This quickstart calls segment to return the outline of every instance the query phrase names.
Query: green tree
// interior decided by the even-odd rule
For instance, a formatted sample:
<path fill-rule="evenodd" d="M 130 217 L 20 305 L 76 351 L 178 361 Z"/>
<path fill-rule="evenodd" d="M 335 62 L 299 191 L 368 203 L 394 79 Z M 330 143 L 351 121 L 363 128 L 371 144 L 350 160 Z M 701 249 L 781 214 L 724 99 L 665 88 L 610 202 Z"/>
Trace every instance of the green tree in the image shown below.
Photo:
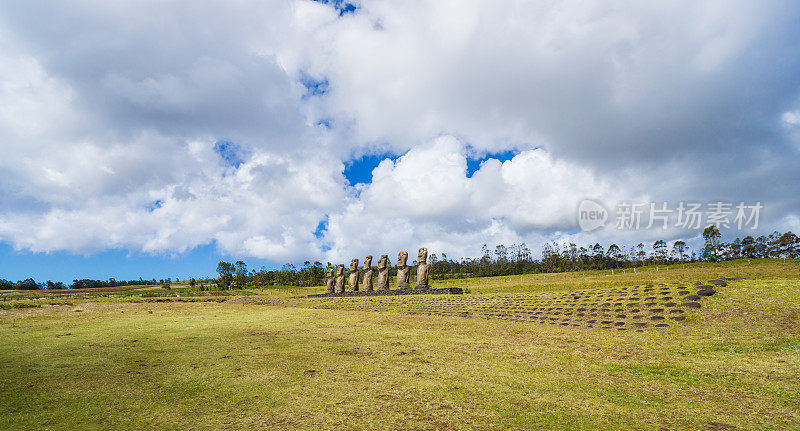
<path fill-rule="evenodd" d="M 703 231 L 702 235 L 705 241 L 704 254 L 706 258 L 715 262 L 718 260 L 718 252 L 720 248 L 720 244 L 721 234 L 718 227 L 715 225 L 710 225 Z"/>
<path fill-rule="evenodd" d="M 246 263 L 240 260 L 235 263 L 234 277 L 235 281 L 236 287 L 243 290 L 246 286 L 247 274 L 247 268 Z"/>
<path fill-rule="evenodd" d="M 590 248 L 592 252 L 592 259 L 594 263 L 594 267 L 598 269 L 602 268 L 603 261 L 604 257 L 604 250 L 602 246 L 598 243 Z"/>
<path fill-rule="evenodd" d="M 768 244 L 768 239 L 766 236 L 762 235 L 755 239 L 755 251 L 756 257 L 761 258 L 767 258 L 769 250 Z"/>
<path fill-rule="evenodd" d="M 65 289 L 65 286 L 63 282 L 53 282 L 49 280 L 46 283 L 46 289 L 50 290 L 59 289 Z"/>
<path fill-rule="evenodd" d="M 644 261 L 645 261 L 647 257 L 647 253 L 644 249 L 644 243 L 640 243 L 636 245 L 636 256 L 642 266 L 644 265 Z"/>
<path fill-rule="evenodd" d="M 678 240 L 673 245 L 672 254 L 683 263 L 686 256 L 686 242 Z"/>
<path fill-rule="evenodd" d="M 750 258 L 755 258 L 756 254 L 755 239 L 751 236 L 747 236 L 742 239 L 741 246 L 741 252 L 743 257 Z"/>
<path fill-rule="evenodd" d="M 797 247 L 800 246 L 800 239 L 796 235 L 791 232 L 783 233 L 776 241 L 776 245 L 778 250 L 778 255 L 789 258 L 797 258 L 800 253 L 800 249 Z"/>
<path fill-rule="evenodd" d="M 730 245 L 730 255 L 731 259 L 737 259 L 741 257 L 742 257 L 742 241 L 737 237 Z"/>
<path fill-rule="evenodd" d="M 653 244 L 653 248 L 654 254 L 658 262 L 663 264 L 666 260 L 667 254 L 667 249 L 666 244 L 664 240 L 658 240 Z"/>
<path fill-rule="evenodd" d="M 217 284 L 220 289 L 229 289 L 232 283 L 235 270 L 234 265 L 228 262 L 220 261 L 217 267 L 217 271 L 219 275 L 219 279 L 217 280 Z"/>
<path fill-rule="evenodd" d="M 436 272 L 438 268 L 438 257 L 436 253 L 432 253 L 430 257 L 429 274 L 429 278 L 433 281 L 436 277 Z"/>
<path fill-rule="evenodd" d="M 608 249 L 607 256 L 613 260 L 616 268 L 619 268 L 619 264 L 623 259 L 624 255 L 622 251 L 618 245 L 612 244 Z"/>
<path fill-rule="evenodd" d="M 28 278 L 22 281 L 18 281 L 16 284 L 16 289 L 23 290 L 37 290 L 41 289 L 41 285 L 36 282 L 32 278 Z"/>
<path fill-rule="evenodd" d="M 495 248 L 495 260 L 499 263 L 505 263 L 507 260 L 507 249 L 504 245 L 500 244 L 498 244 Z"/>

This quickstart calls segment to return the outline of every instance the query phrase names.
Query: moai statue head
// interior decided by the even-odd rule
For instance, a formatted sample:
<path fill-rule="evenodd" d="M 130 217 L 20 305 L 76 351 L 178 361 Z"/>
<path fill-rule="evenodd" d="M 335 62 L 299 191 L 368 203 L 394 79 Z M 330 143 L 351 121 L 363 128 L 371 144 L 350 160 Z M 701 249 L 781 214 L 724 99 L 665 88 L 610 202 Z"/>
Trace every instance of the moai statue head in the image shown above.
<path fill-rule="evenodd" d="M 368 255 L 365 257 L 363 269 L 367 269 L 371 268 L 372 264 L 372 256 L 370 255 Z"/>
<path fill-rule="evenodd" d="M 334 275 L 334 268 L 332 265 L 328 264 L 326 275 L 328 277 L 333 277 Z"/>
<path fill-rule="evenodd" d="M 400 252 L 398 256 L 398 261 L 397 265 L 398 267 L 402 267 L 406 266 L 407 259 L 408 257 L 408 253 L 406 252 Z"/>
<path fill-rule="evenodd" d="M 351 261 L 350 270 L 353 271 L 357 271 L 358 267 L 358 259 L 352 259 Z"/>
<path fill-rule="evenodd" d="M 418 255 L 418 259 L 417 259 L 419 264 L 424 263 L 426 263 L 428 253 L 427 248 L 424 247 L 419 249 Z"/>
<path fill-rule="evenodd" d="M 337 268 L 337 276 L 340 275 L 344 275 L 344 264 L 339 264 Z"/>
<path fill-rule="evenodd" d="M 377 266 L 379 270 L 382 270 L 387 268 L 388 264 L 388 255 L 383 254 L 380 258 Z"/>

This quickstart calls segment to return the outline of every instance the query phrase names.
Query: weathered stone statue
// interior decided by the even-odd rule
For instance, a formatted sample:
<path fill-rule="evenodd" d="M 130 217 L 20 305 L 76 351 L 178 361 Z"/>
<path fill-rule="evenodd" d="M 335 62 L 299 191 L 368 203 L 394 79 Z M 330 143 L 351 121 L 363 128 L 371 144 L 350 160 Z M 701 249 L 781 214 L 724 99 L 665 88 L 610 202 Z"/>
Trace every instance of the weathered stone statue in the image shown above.
<path fill-rule="evenodd" d="M 363 267 L 364 271 L 363 278 L 363 291 L 373 291 L 373 282 L 372 277 L 373 273 L 373 269 L 371 265 L 372 263 L 372 255 L 366 255 Z"/>
<path fill-rule="evenodd" d="M 344 264 L 339 264 L 337 268 L 335 285 L 335 289 L 338 294 L 345 291 L 345 287 Z"/>
<path fill-rule="evenodd" d="M 390 290 L 389 285 L 389 274 L 388 255 L 381 255 L 377 266 L 378 270 L 378 277 L 377 286 L 378 290 Z"/>
<path fill-rule="evenodd" d="M 349 281 L 350 291 L 354 292 L 359 291 L 359 288 L 358 259 L 352 259 L 350 267 Z"/>
<path fill-rule="evenodd" d="M 417 278 L 417 282 L 416 289 L 429 289 L 430 287 L 428 283 L 429 265 L 426 261 L 428 252 L 427 253 L 427 248 L 419 248 L 418 257 Z"/>
<path fill-rule="evenodd" d="M 333 266 L 329 264 L 326 271 L 326 283 L 327 293 L 332 293 L 334 292 L 335 284 L 335 270 Z"/>
<path fill-rule="evenodd" d="M 400 252 L 398 256 L 397 269 L 397 289 L 407 289 L 410 287 L 409 282 L 410 267 L 406 264 L 408 256 L 408 252 Z"/>

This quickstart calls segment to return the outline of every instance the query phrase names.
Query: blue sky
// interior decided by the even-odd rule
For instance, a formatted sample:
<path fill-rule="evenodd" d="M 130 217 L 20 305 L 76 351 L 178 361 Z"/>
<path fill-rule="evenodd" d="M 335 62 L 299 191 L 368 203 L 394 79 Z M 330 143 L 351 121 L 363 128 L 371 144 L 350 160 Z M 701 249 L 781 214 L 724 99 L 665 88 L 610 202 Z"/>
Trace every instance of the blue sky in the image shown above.
<path fill-rule="evenodd" d="M 159 254 L 132 253 L 125 250 L 112 250 L 82 255 L 61 251 L 46 253 L 33 253 L 25 251 L 15 251 L 10 245 L 0 243 L 0 278 L 16 281 L 31 277 L 40 282 L 47 280 L 69 282 L 75 279 L 87 278 L 105 280 L 113 277 L 118 280 L 153 279 L 179 279 L 216 277 L 216 264 L 221 260 L 232 261 L 241 260 L 246 262 L 249 268 L 257 269 L 261 268 L 274 269 L 280 268 L 285 262 L 271 262 L 265 259 L 238 257 L 220 253 L 218 247 L 213 243 L 197 247 L 187 252 L 176 254 L 163 253 Z M 351 184 L 370 181 L 372 171 L 380 161 L 392 155 L 384 154 L 379 156 L 365 156 L 346 164 L 345 177 Z M 237 168 L 242 162 L 236 146 L 232 142 L 221 141 L 216 144 L 215 149 L 227 163 Z M 321 222 L 316 232 L 319 236 L 326 225 Z"/>
<path fill-rule="evenodd" d="M 0 279 L 70 280 L 76 278 L 166 278 L 213 275 L 218 260 L 245 260 L 252 267 L 348 260 L 421 247 L 456 258 L 479 255 L 482 245 L 525 243 L 536 253 L 545 242 L 607 245 L 698 240 L 698 231 L 679 228 L 673 216 L 667 229 L 618 230 L 612 224 L 582 232 L 577 221 L 577 207 L 588 198 L 611 210 L 620 202 L 667 203 L 759 202 L 764 206 L 756 233 L 722 229 L 726 238 L 800 229 L 800 197 L 791 186 L 800 182 L 800 6 L 791 2 L 691 1 L 621 6 L 599 0 L 556 2 L 527 1 L 488 8 L 481 0 L 464 0 L 455 9 L 442 2 L 423 2 L 413 6 L 380 0 L 348 1 L 269 0 L 235 3 L 201 0 L 189 9 L 177 3 L 11 3 L 0 9 L 0 233 Z"/>
<path fill-rule="evenodd" d="M 214 277 L 218 260 L 231 258 L 219 255 L 214 245 L 201 246 L 186 254 L 173 257 L 154 255 L 132 255 L 126 251 L 120 250 L 106 251 L 85 256 L 61 252 L 54 252 L 49 254 L 37 253 L 15 252 L 10 246 L 2 244 L 0 248 L 0 278 L 16 281 L 30 277 L 39 282 L 50 280 L 68 283 L 75 279 L 87 278 L 105 280 L 113 277 L 118 280 L 143 279 L 179 279 Z M 262 263 L 248 259 L 248 265 L 258 265 Z"/>
<path fill-rule="evenodd" d="M 221 260 L 232 261 L 241 260 L 246 262 L 249 268 L 257 269 L 262 268 L 277 269 L 287 262 L 274 262 L 264 259 L 238 257 L 220 253 L 215 243 L 197 247 L 183 254 L 154 254 L 134 253 L 124 250 L 112 250 L 83 255 L 60 251 L 45 253 L 32 253 L 24 251 L 16 251 L 9 245 L 0 243 L 0 278 L 16 281 L 31 277 L 40 282 L 47 280 L 69 282 L 75 279 L 87 278 L 105 280 L 113 277 L 118 280 L 153 279 L 167 279 L 209 278 L 216 276 L 216 265 Z M 362 156 L 345 164 L 344 175 L 351 185 L 370 182 L 372 170 L 385 158 L 396 160 L 397 156 L 387 153 L 379 155 Z M 468 159 L 468 175 L 471 176 L 485 160 L 492 158 L 502 161 L 510 160 L 514 154 L 513 150 L 497 154 L 487 154 L 480 158 Z M 231 166 L 237 166 L 243 162 L 236 153 L 235 145 L 229 142 L 216 143 L 216 149 Z M 327 226 L 327 222 L 321 222 L 314 234 L 321 235 Z"/>

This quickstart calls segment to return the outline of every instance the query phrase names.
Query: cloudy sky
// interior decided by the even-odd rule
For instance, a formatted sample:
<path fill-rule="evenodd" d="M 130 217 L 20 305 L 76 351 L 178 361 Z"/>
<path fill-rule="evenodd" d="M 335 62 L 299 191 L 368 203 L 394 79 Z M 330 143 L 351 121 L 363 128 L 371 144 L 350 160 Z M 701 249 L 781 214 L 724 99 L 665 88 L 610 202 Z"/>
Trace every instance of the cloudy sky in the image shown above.
<path fill-rule="evenodd" d="M 434 1 L 227 1 L 190 2 L 4 2 L 0 17 L 0 278 L 72 279 L 82 274 L 94 277 L 211 275 L 219 258 L 240 258 L 268 266 L 307 260 L 338 262 L 421 247 L 453 257 L 477 256 L 482 245 L 526 243 L 536 254 L 544 241 L 611 244 L 696 238 L 698 230 L 675 227 L 633 230 L 615 228 L 615 210 L 621 202 L 666 203 L 673 209 L 681 202 L 763 204 L 757 229 L 721 229 L 727 237 L 800 229 L 800 25 L 800 5 L 789 1 Z M 578 222 L 578 204 L 589 197 L 611 212 L 606 227 L 583 233 Z"/>

